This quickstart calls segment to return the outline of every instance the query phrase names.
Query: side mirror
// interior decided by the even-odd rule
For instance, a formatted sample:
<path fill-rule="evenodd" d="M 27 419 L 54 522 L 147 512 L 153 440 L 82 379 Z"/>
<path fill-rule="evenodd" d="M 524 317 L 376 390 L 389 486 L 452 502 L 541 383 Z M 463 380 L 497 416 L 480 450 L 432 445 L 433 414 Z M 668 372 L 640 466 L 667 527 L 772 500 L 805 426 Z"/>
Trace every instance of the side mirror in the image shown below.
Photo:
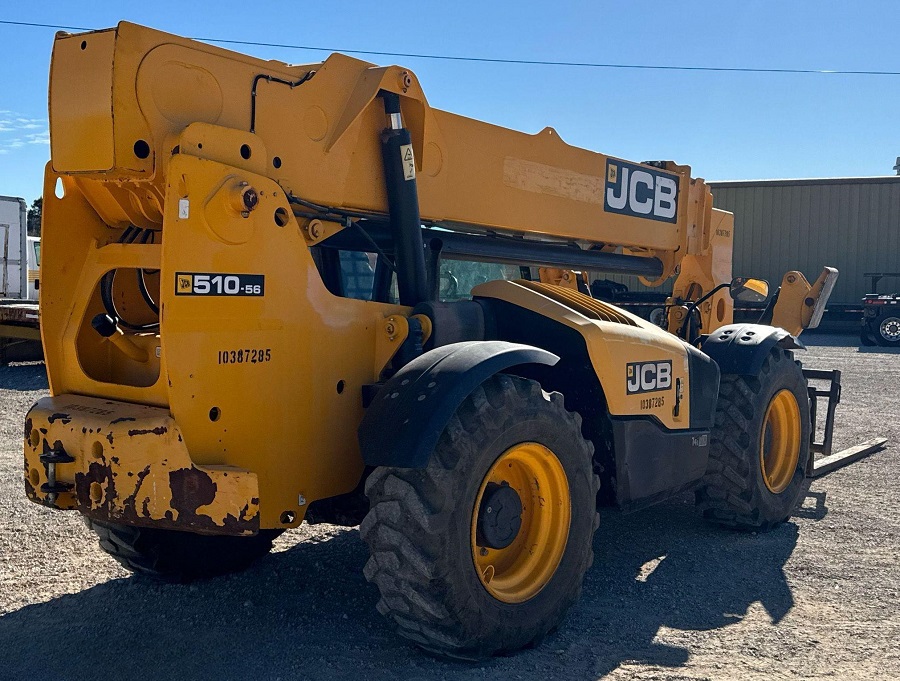
<path fill-rule="evenodd" d="M 769 296 L 769 285 L 765 280 L 739 277 L 733 279 L 730 285 L 730 294 L 734 300 L 742 302 L 758 303 L 765 302 Z"/>

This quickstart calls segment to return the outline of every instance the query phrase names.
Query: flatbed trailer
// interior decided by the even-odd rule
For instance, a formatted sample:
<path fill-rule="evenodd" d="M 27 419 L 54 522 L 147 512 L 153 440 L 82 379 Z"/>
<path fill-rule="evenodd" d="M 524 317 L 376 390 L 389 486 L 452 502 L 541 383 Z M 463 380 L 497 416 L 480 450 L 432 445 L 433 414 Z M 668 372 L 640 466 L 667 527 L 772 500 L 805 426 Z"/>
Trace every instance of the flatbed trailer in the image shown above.
<path fill-rule="evenodd" d="M 6 364 L 10 361 L 22 361 L 37 360 L 43 357 L 41 344 L 39 306 L 37 301 L 11 298 L 0 298 L 0 365 Z"/>

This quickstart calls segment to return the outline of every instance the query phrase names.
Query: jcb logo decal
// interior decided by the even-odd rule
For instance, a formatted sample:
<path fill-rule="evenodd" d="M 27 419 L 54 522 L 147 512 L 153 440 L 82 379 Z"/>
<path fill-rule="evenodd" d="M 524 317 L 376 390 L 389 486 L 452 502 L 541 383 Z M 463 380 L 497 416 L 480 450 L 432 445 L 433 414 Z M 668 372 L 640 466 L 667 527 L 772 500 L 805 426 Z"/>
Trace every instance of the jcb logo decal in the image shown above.
<path fill-rule="evenodd" d="M 630 363 L 626 364 L 627 379 L 626 388 L 627 394 L 635 394 L 667 390 L 672 387 L 672 364 L 670 360 L 652 362 Z"/>
<path fill-rule="evenodd" d="M 604 209 L 609 212 L 673 223 L 677 221 L 678 176 L 613 159 L 607 159 L 607 177 L 605 186 Z"/>

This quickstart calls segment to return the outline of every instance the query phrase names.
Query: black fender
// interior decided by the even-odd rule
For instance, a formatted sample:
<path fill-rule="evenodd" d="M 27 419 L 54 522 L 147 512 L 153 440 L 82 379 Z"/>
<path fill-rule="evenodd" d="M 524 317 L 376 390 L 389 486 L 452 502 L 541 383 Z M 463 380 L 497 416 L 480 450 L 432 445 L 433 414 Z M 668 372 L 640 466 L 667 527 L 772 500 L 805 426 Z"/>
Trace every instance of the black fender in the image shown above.
<path fill-rule="evenodd" d="M 767 325 L 753 324 L 730 324 L 722 327 L 701 339 L 700 349 L 717 363 L 722 374 L 757 375 L 761 369 L 768 353 L 776 345 L 786 349 L 806 349 L 799 340 L 784 329 Z"/>
<path fill-rule="evenodd" d="M 469 394 L 484 381 L 497 373 L 518 365 L 530 364 L 555 365 L 559 360 L 558 356 L 548 351 L 532 346 L 502 341 L 466 341 L 438 347 L 425 353 L 400 369 L 376 394 L 358 429 L 358 438 L 363 459 L 367 466 L 387 466 L 411 468 L 422 468 L 426 466 L 442 432 L 451 417 Z"/>

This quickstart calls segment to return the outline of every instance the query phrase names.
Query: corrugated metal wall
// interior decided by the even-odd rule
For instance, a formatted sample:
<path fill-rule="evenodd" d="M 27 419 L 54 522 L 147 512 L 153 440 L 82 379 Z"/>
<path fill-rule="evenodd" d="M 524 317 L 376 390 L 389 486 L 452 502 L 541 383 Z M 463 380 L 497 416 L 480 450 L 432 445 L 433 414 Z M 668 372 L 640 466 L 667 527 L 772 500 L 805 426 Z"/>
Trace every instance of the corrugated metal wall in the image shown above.
<path fill-rule="evenodd" d="M 805 180 L 710 182 L 715 207 L 733 212 L 735 216 L 734 275 L 766 278 L 775 287 L 785 272 L 797 268 L 813 281 L 825 265 L 836 266 L 841 274 L 831 298 L 832 303 L 857 303 L 866 291 L 865 272 L 881 271 L 900 272 L 900 177 Z M 648 290 L 631 277 L 609 277 L 627 284 L 633 290 Z M 899 282 L 886 280 L 881 286 L 897 287 Z M 659 292 L 670 290 L 671 284 L 660 287 Z"/>
<path fill-rule="evenodd" d="M 811 280 L 817 276 L 824 264 L 839 268 L 840 276 L 831 298 L 833 303 L 857 303 L 866 291 L 865 272 L 880 271 L 900 272 L 900 177 L 877 178 L 711 183 L 715 207 L 734 212 L 735 218 L 734 274 L 760 276 L 777 285 L 786 270 L 799 269 Z"/>

